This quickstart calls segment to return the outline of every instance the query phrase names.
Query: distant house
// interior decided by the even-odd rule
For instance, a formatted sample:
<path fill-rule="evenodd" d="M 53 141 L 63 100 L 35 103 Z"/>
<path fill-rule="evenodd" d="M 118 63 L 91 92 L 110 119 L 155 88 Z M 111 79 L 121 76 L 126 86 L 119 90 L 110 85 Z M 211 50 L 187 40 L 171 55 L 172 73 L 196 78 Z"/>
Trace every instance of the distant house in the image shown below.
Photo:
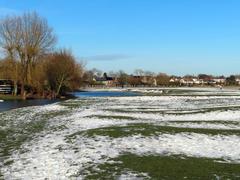
<path fill-rule="evenodd" d="M 192 78 L 193 84 L 198 85 L 200 85 L 204 83 L 203 80 L 197 78 L 193 78 L 193 80 Z"/>
<path fill-rule="evenodd" d="M 179 80 L 180 84 L 181 85 L 188 86 L 192 86 L 194 83 L 192 79 L 193 78 L 182 78 Z"/>
<path fill-rule="evenodd" d="M 236 78 L 236 81 L 237 85 L 240 85 L 240 78 Z"/>
<path fill-rule="evenodd" d="M 179 82 L 177 81 L 176 80 L 172 78 L 169 80 L 170 83 Z"/>
<path fill-rule="evenodd" d="M 185 86 L 196 86 L 203 85 L 204 84 L 204 80 L 198 78 L 192 77 L 183 77 L 185 78 L 181 78 L 179 81 L 180 85 Z"/>
<path fill-rule="evenodd" d="M 171 86 L 179 86 L 180 84 L 180 79 L 182 78 L 179 77 L 174 76 L 170 77 L 170 78 L 169 82 Z"/>
<path fill-rule="evenodd" d="M 13 81 L 4 79 L 0 79 L 0 94 L 11 94 L 13 91 Z"/>
<path fill-rule="evenodd" d="M 101 85 L 111 87 L 115 85 L 115 78 L 111 77 L 95 77 L 94 76 L 93 81 L 96 82 L 96 85 Z"/>
<path fill-rule="evenodd" d="M 215 79 L 211 79 L 215 82 L 217 83 L 215 84 L 221 84 L 221 85 L 226 83 L 226 79 L 224 78 L 213 78 Z"/>

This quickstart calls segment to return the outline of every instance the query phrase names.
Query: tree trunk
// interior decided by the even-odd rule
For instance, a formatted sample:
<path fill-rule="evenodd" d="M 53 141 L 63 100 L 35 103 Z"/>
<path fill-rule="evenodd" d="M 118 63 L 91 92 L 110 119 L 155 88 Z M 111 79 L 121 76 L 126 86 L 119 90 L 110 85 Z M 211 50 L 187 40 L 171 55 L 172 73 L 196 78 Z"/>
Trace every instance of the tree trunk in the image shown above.
<path fill-rule="evenodd" d="M 61 80 L 57 89 L 57 91 L 56 95 L 58 96 L 59 94 L 63 83 L 64 77 L 62 76 Z"/>
<path fill-rule="evenodd" d="M 24 83 L 22 83 L 21 86 L 21 96 L 24 101 L 26 98 L 26 92 L 24 87 Z"/>
<path fill-rule="evenodd" d="M 16 81 L 14 81 L 14 85 L 13 89 L 14 87 L 13 92 L 14 96 L 17 96 L 18 92 L 18 86 Z"/>

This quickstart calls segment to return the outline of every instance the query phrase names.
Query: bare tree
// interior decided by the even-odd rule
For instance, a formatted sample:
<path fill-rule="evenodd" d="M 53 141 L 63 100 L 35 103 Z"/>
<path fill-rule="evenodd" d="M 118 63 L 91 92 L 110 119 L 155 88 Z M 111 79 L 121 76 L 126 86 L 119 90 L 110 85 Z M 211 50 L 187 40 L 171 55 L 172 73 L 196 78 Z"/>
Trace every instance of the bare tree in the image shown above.
<path fill-rule="evenodd" d="M 118 73 L 118 77 L 117 80 L 119 84 L 123 89 L 125 87 L 123 86 L 127 84 L 127 82 L 128 74 L 126 73 L 122 70 L 121 69 Z"/>
<path fill-rule="evenodd" d="M 142 80 L 141 82 L 142 78 L 138 76 L 129 75 L 131 76 L 128 76 L 127 80 L 129 85 L 133 86 L 134 87 L 135 87 L 142 84 Z"/>
<path fill-rule="evenodd" d="M 69 51 L 65 50 L 61 50 L 58 52 L 54 53 L 47 58 L 46 69 L 46 76 L 51 90 L 56 93 L 56 96 L 60 95 L 62 91 L 63 92 L 64 88 L 67 89 L 73 90 L 74 89 L 79 88 L 82 79 L 81 78 L 83 75 L 83 67 L 81 64 L 77 63 L 73 55 Z"/>
<path fill-rule="evenodd" d="M 111 71 L 109 71 L 108 74 L 110 77 L 117 77 L 117 72 Z"/>
<path fill-rule="evenodd" d="M 135 75 L 138 76 L 144 76 L 145 72 L 144 74 L 144 70 L 140 69 L 136 69 L 134 72 Z"/>
<path fill-rule="evenodd" d="M 37 13 L 33 12 L 34 13 L 25 13 L 20 16 L 10 16 L 3 19 L 0 23 L 0 45 L 8 55 L 11 58 L 20 61 L 21 73 L 21 94 L 24 95 L 24 86 L 31 83 L 32 73 L 36 60 L 41 56 L 46 53 L 54 47 L 56 40 L 56 38 L 53 32 L 52 28 L 49 27 L 47 22 L 45 18 L 40 17 Z"/>
<path fill-rule="evenodd" d="M 92 71 L 93 75 L 96 76 L 100 77 L 104 74 L 103 73 L 101 70 L 94 68 L 91 70 L 89 71 Z"/>
<path fill-rule="evenodd" d="M 170 84 L 169 80 L 170 82 L 170 78 L 167 74 L 163 73 L 159 73 L 156 78 L 157 84 L 157 85 L 162 86 L 167 86 Z"/>

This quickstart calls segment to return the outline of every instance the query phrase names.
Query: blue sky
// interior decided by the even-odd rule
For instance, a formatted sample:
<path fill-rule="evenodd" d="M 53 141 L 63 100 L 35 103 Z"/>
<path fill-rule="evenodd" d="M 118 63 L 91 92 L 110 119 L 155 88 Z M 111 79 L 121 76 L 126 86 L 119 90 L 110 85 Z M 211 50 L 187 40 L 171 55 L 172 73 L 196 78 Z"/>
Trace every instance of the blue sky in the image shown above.
<path fill-rule="evenodd" d="M 36 11 L 42 16 L 48 19 L 49 25 L 53 27 L 58 37 L 58 46 L 63 47 L 70 48 L 79 59 L 87 62 L 87 68 L 91 68 L 95 67 L 104 71 L 117 70 L 121 69 L 130 73 L 139 68 L 156 72 L 162 72 L 179 75 L 188 74 L 208 73 L 219 75 L 240 74 L 240 0 L 67 0 L 26 0 L 22 1 L 18 0 L 0 0 L 0 18 L 10 13 L 20 14 L 25 11 Z"/>

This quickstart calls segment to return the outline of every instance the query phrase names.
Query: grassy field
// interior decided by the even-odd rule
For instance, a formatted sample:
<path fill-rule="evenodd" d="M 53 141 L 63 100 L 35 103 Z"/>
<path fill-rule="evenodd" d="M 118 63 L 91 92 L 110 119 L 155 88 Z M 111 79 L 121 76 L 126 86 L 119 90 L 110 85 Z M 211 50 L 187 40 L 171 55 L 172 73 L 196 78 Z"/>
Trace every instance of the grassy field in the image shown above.
<path fill-rule="evenodd" d="M 201 91 L 199 96 L 195 91 L 184 91 L 184 95 L 145 96 L 123 97 L 105 97 L 72 99 L 48 105 L 23 108 L 0 113 L 0 157 L 1 177 L 5 179 L 73 179 L 77 178 L 90 179 L 240 179 L 240 97 L 237 92 L 225 93 L 218 92 L 204 95 Z"/>

